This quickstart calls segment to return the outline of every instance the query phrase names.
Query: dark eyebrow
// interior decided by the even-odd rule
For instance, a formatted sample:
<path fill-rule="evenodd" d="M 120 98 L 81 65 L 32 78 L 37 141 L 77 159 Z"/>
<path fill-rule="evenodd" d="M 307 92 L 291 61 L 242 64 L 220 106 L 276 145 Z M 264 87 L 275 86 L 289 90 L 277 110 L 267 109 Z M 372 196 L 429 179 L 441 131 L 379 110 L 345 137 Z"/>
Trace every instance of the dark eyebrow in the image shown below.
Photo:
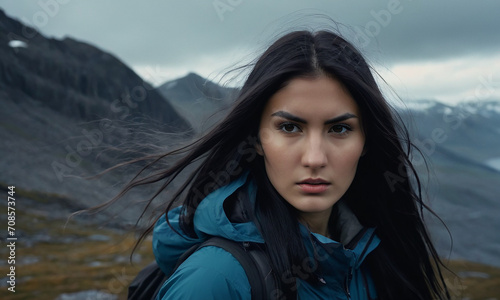
<path fill-rule="evenodd" d="M 276 116 L 291 120 L 300 123 L 307 124 L 307 121 L 301 118 L 287 112 L 283 111 L 279 111 L 274 113 L 270 116 Z M 346 113 L 328 120 L 323 123 L 326 125 L 336 123 L 352 118 L 359 118 L 355 115 L 350 113 Z"/>

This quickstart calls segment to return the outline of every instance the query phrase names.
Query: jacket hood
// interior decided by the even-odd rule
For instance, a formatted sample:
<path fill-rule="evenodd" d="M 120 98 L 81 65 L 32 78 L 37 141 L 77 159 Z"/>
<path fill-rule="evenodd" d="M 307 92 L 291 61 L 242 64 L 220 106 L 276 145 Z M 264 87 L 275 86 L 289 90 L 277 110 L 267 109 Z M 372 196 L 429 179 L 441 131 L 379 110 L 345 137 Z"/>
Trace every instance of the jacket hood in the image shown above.
<path fill-rule="evenodd" d="M 246 241 L 260 243 L 264 242 L 255 224 L 250 221 L 253 213 L 253 207 L 256 191 L 256 185 L 251 181 L 247 183 L 248 171 L 234 181 L 214 191 L 201 201 L 196 210 L 194 218 L 194 230 L 197 236 L 196 238 L 190 237 L 183 232 L 180 226 L 180 219 L 181 207 L 176 207 L 160 218 L 155 225 L 153 233 L 153 250 L 157 263 L 165 274 L 170 274 L 180 256 L 192 246 L 203 242 L 210 236 L 219 236 L 228 239 L 241 242 Z"/>
<path fill-rule="evenodd" d="M 196 238 L 187 236 L 181 229 L 179 220 L 181 207 L 173 209 L 159 219 L 156 224 L 153 233 L 153 250 L 158 264 L 165 274 L 170 274 L 180 256 L 191 247 L 206 240 L 211 236 L 218 236 L 238 242 L 244 242 L 265 243 L 256 225 L 252 221 L 257 187 L 253 180 L 249 179 L 248 171 L 234 181 L 214 191 L 201 201 L 196 210 L 194 218 L 194 230 L 197 236 Z M 373 228 L 364 228 L 346 204 L 339 201 L 335 206 L 333 213 L 337 214 L 335 228 L 339 235 L 339 242 L 330 239 L 321 235 L 310 232 L 305 226 L 301 225 L 301 232 L 305 239 L 311 240 L 311 238 L 329 252 L 332 248 L 343 250 L 348 245 L 349 252 L 355 253 L 357 258 L 354 267 L 360 265 L 368 253 L 378 245 L 379 241 L 375 235 Z M 166 223 L 168 218 L 170 225 Z"/>
<path fill-rule="evenodd" d="M 248 172 L 229 184 L 218 189 L 210 194 L 201 202 L 196 210 L 194 218 L 194 226 L 196 234 L 201 237 L 208 235 L 213 236 L 218 236 L 239 242 L 250 242 L 263 243 L 264 241 L 254 222 L 251 221 L 253 215 L 256 193 L 256 184 L 252 181 L 247 182 Z"/>

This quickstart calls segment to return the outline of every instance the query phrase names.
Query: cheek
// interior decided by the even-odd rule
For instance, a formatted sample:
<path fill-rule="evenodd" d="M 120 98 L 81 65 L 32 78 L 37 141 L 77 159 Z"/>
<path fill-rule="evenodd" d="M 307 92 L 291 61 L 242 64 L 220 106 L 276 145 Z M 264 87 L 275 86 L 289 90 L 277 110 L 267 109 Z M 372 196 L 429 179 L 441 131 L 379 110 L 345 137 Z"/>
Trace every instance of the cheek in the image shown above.
<path fill-rule="evenodd" d="M 283 145 L 278 145 L 272 144 L 274 145 L 263 145 L 264 153 L 265 153 L 264 157 L 266 168 L 270 171 L 281 172 L 291 166 L 292 155 L 291 151 L 287 151 L 287 147 Z"/>
<path fill-rule="evenodd" d="M 265 153 L 264 157 L 265 167 L 267 174 L 269 178 L 275 186 L 287 179 L 289 175 L 293 174 L 296 167 L 295 161 L 296 161 L 296 151 L 292 151 L 289 146 L 288 148 L 284 145 L 279 145 L 272 143 L 274 144 L 263 145 L 264 153 Z"/>
<path fill-rule="evenodd" d="M 345 175 L 351 175 L 353 178 L 356 172 L 358 163 L 363 151 L 363 145 L 362 141 L 354 143 L 353 144 L 347 145 L 340 151 L 336 150 L 332 156 L 332 160 L 336 162 L 335 163 L 336 168 L 342 171 Z"/>
<path fill-rule="evenodd" d="M 268 144 L 272 141 L 274 136 L 273 131 L 269 128 L 265 127 L 261 125 L 261 127 L 259 130 L 259 140 L 260 140 L 262 144 Z"/>
<path fill-rule="evenodd" d="M 344 154 L 349 161 L 358 161 L 361 156 L 363 152 L 364 148 L 365 141 L 364 136 L 360 135 L 359 135 L 349 143 L 345 145 L 344 152 Z"/>
<path fill-rule="evenodd" d="M 347 155 L 346 155 L 344 160 L 346 165 L 352 167 L 350 168 L 356 169 L 357 167 L 357 165 L 362 154 L 363 148 L 356 147 L 347 152 Z"/>
<path fill-rule="evenodd" d="M 281 136 L 281 135 L 276 133 L 269 129 L 260 129 L 259 136 L 263 153 L 260 155 L 264 155 L 266 159 L 269 163 L 273 163 L 275 161 L 281 161 L 282 157 L 287 155 L 290 146 L 286 143 L 286 139 Z"/>

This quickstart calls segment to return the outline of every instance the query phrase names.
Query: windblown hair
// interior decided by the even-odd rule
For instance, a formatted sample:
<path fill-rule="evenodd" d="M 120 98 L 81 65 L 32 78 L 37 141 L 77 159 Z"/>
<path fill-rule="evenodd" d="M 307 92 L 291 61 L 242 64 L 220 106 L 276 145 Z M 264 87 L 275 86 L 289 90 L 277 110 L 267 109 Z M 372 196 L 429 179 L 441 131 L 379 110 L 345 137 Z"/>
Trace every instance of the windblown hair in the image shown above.
<path fill-rule="evenodd" d="M 195 210 L 206 195 L 249 170 L 258 185 L 255 216 L 257 225 L 261 228 L 274 273 L 285 296 L 289 299 L 296 297 L 296 274 L 292 273 L 292 266 L 301 264 L 308 255 L 299 231 L 296 212 L 276 191 L 266 175 L 263 158 L 256 153 L 255 146 L 259 143 L 258 134 L 260 118 L 265 105 L 272 95 L 294 78 L 326 76 L 339 80 L 346 88 L 359 107 L 366 139 L 366 154 L 360 158 L 356 175 L 350 187 L 343 198 L 364 226 L 374 227 L 382 243 L 366 258 L 380 299 L 449 299 L 449 294 L 441 272 L 443 265 L 431 241 L 423 221 L 423 210 L 429 208 L 423 203 L 419 177 L 409 158 L 414 147 L 410 141 L 408 132 L 396 113 L 387 104 L 372 74 L 370 67 L 357 49 L 338 34 L 328 31 L 297 31 L 285 35 L 272 44 L 258 59 L 237 97 L 234 108 L 213 130 L 191 144 L 179 150 L 158 156 L 157 161 L 172 154 L 185 153 L 182 159 L 168 169 L 144 176 L 138 176 L 125 187 L 124 192 L 141 185 L 157 182 L 164 182 L 155 197 L 168 186 L 184 170 L 194 162 L 201 161 L 184 183 L 169 200 L 167 211 L 181 199 L 183 207 L 182 228 L 185 234 L 194 235 L 193 222 Z M 283 278 L 282 274 L 292 274 L 292 279 Z M 304 278 L 316 277 L 312 272 Z M 146 232 L 152 231 L 153 225 Z"/>

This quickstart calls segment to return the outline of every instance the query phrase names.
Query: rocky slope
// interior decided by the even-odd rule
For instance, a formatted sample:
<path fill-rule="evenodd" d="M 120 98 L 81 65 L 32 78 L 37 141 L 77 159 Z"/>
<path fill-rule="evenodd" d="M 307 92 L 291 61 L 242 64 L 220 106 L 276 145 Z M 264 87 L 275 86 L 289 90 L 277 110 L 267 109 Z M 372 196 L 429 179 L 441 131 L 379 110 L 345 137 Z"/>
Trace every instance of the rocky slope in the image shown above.
<path fill-rule="evenodd" d="M 59 194 L 74 200 L 78 207 L 86 207 L 103 202 L 116 192 L 117 179 L 106 178 L 96 181 L 82 180 L 80 176 L 92 175 L 117 162 L 131 158 L 137 154 L 114 151 L 116 147 L 124 148 L 128 145 L 152 145 L 162 147 L 191 134 L 191 126 L 173 107 L 165 98 L 116 57 L 89 44 L 68 37 L 62 40 L 47 38 L 35 30 L 7 16 L 0 9 L 0 106 L 0 138 L 2 142 L 0 146 L 0 182 L 10 185 L 16 185 L 24 189 Z M 147 131 L 159 133 L 148 136 Z"/>
<path fill-rule="evenodd" d="M 414 160 L 418 167 L 426 188 L 424 192 L 429 204 L 447 225 L 453 238 L 452 258 L 465 259 L 500 266 L 500 237 L 495 228 L 500 228 L 500 196 L 500 169 L 491 163 L 500 157 L 500 101 L 471 102 L 450 106 L 434 101 L 420 101 L 416 103 L 407 101 L 408 109 L 399 109 L 406 124 L 409 124 L 415 143 L 424 154 L 429 164 L 429 173 L 426 169 L 421 156 L 415 155 Z M 451 241 L 446 228 L 436 219 L 429 216 L 428 221 L 439 251 L 443 255 L 449 254 Z"/>

